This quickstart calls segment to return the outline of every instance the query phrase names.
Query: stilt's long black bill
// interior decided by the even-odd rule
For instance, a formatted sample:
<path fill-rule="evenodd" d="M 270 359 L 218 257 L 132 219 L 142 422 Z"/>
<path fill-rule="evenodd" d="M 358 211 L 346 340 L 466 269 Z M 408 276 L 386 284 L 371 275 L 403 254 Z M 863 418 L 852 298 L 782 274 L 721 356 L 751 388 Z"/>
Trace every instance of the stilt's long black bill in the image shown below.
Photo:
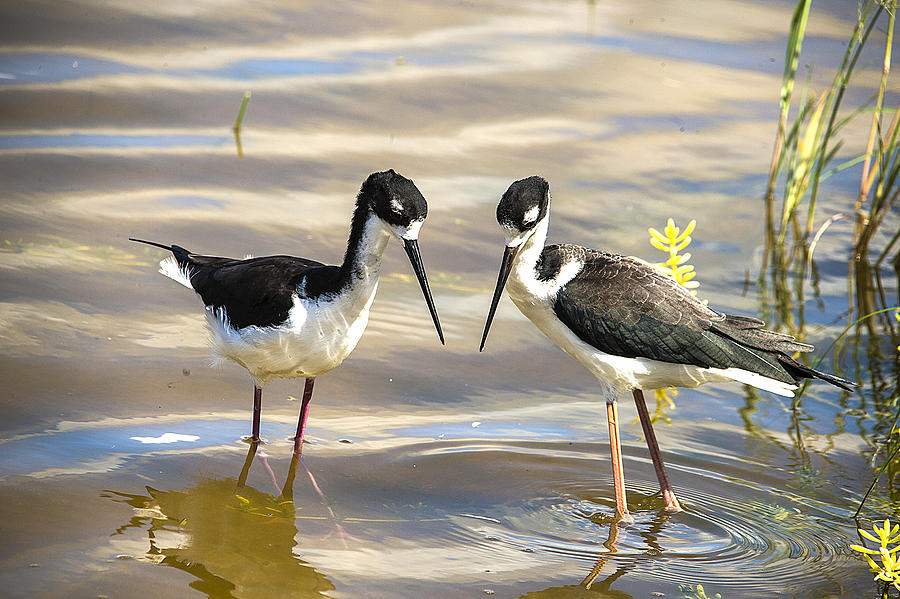
<path fill-rule="evenodd" d="M 423 293 L 441 343 L 444 344 L 444 337 L 438 315 L 432 297 L 424 267 L 419 250 L 417 240 L 404 239 L 404 248 L 408 256 L 418 280 Z"/>
<path fill-rule="evenodd" d="M 507 246 L 503 256 L 497 283 L 490 308 L 487 318 L 480 346 L 479 351 L 483 351 L 488 333 L 498 305 L 499 301 L 508 278 L 514 261 L 518 252 L 519 248 Z"/>

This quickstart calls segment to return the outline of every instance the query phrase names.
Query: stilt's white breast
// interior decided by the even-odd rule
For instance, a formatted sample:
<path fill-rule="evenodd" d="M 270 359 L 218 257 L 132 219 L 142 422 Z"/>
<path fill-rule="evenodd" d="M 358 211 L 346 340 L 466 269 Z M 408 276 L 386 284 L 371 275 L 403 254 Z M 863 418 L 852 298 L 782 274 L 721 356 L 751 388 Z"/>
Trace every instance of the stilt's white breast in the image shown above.
<path fill-rule="evenodd" d="M 270 327 L 249 326 L 242 329 L 233 328 L 223 310 L 207 307 L 206 314 L 211 334 L 211 343 L 215 355 L 221 359 L 230 359 L 245 367 L 261 385 L 275 378 L 314 377 L 325 373 L 341 364 L 355 348 L 364 333 L 377 289 L 382 255 L 391 235 L 373 214 L 366 223 L 358 248 L 349 282 L 333 294 L 323 294 L 313 298 L 305 297 L 305 278 L 293 296 L 287 320 L 282 325 Z"/>
<path fill-rule="evenodd" d="M 232 360 L 247 368 L 253 377 L 263 384 L 274 378 L 314 377 L 329 371 L 342 363 L 357 345 L 367 325 L 370 309 L 377 287 L 377 279 L 369 285 L 359 285 L 345 294 L 321 297 L 314 300 L 294 296 L 288 319 L 283 325 L 274 327 L 249 326 L 242 329 L 233 329 L 222 310 L 207 308 L 206 314 L 211 333 L 211 342 L 214 352 L 218 357 Z"/>

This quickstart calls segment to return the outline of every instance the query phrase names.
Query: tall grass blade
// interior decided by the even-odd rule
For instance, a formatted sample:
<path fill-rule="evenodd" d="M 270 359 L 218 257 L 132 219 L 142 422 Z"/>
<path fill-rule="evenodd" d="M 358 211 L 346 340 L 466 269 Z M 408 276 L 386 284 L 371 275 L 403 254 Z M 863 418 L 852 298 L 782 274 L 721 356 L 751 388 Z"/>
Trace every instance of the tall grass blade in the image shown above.
<path fill-rule="evenodd" d="M 251 91 L 246 91 L 243 96 L 242 100 L 236 120 L 233 126 L 233 132 L 235 139 L 237 154 L 239 158 L 243 158 L 243 151 L 241 137 L 241 129 L 251 95 Z"/>
<path fill-rule="evenodd" d="M 778 243 L 784 243 L 788 221 L 794 214 L 804 195 L 809 184 L 809 177 L 819 149 L 819 141 L 822 135 L 821 119 L 829 94 L 823 94 L 819 99 L 809 118 L 804 135 L 797 142 L 795 159 L 792 165 L 790 178 L 784 200 L 781 228 Z"/>
<path fill-rule="evenodd" d="M 234 133 L 239 133 L 241 129 L 251 95 L 251 91 L 246 91 L 243 96 L 242 100 L 236 120 L 233 126 Z"/>
<path fill-rule="evenodd" d="M 821 141 L 820 156 L 816 164 L 816 169 L 812 178 L 812 187 L 809 200 L 807 227 L 806 235 L 811 234 L 821 172 L 825 165 L 824 160 L 830 139 L 836 130 L 835 122 L 846 88 L 867 40 L 877 21 L 883 8 L 879 3 L 877 8 L 863 31 L 859 33 L 860 27 L 866 18 L 867 12 L 861 13 L 861 21 L 857 23 L 854 36 L 856 42 L 848 44 L 841 66 L 835 76 L 831 91 L 834 96 L 828 125 Z M 872 10 L 867 3 L 867 11 Z"/>
<path fill-rule="evenodd" d="M 784 73 L 780 93 L 780 115 L 769 179 L 767 197 L 772 197 L 783 154 L 782 150 L 787 127 L 787 123 L 797 68 L 804 38 L 811 4 L 811 0 L 799 0 L 792 16 L 789 37 L 786 50 Z"/>
<path fill-rule="evenodd" d="M 870 171 L 871 163 L 877 131 L 879 127 L 888 75 L 890 70 L 892 43 L 896 6 L 896 0 L 893 0 L 889 13 L 889 23 L 887 28 L 885 50 L 882 69 L 882 74 L 876 100 L 875 109 L 870 129 L 866 152 L 867 158 L 863 168 L 860 187 L 860 192 L 857 204 L 857 210 L 861 206 L 867 196 L 875 177 L 875 173 Z"/>

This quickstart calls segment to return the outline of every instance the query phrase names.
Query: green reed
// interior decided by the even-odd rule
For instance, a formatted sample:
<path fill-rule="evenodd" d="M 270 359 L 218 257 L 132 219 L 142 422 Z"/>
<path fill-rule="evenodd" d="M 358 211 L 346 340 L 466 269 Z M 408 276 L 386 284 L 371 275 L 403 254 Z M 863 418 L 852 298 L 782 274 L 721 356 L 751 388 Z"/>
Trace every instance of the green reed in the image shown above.
<path fill-rule="evenodd" d="M 770 171 L 767 194 L 767 198 L 774 198 L 774 190 L 784 157 L 785 139 L 787 135 L 787 125 L 798 64 L 812 0 L 800 0 L 793 14 L 788 42 L 786 50 L 785 67 L 780 96 L 780 115 Z M 796 131 L 803 117 L 802 113 L 791 129 L 790 136 L 791 141 L 796 138 Z M 767 219 L 770 223 L 773 219 L 771 208 L 772 203 L 767 200 Z"/>
<path fill-rule="evenodd" d="M 853 253 L 849 258 L 850 309 L 859 315 L 872 313 L 889 305 L 879 274 L 884 261 L 894 255 L 892 262 L 900 274 L 900 231 L 878 248 L 885 236 L 876 236 L 900 193 L 900 108 L 884 106 L 890 69 L 897 0 L 859 0 L 857 19 L 841 61 L 828 87 L 823 90 L 813 90 L 811 72 L 799 95 L 795 93 L 798 66 L 812 0 L 799 0 L 794 11 L 787 45 L 780 97 L 780 112 L 766 194 L 766 241 L 759 281 L 764 294 L 767 274 L 772 277 L 776 323 L 799 337 L 803 337 L 803 314 L 794 315 L 792 306 L 802 306 L 804 291 L 802 281 L 816 272 L 812 254 L 825 230 L 837 219 L 854 214 Z M 837 214 L 827 215 L 817 231 L 815 226 L 817 201 L 820 194 L 829 192 L 826 182 L 830 176 L 850 168 L 861 168 L 860 182 L 855 201 Z M 869 62 L 874 51 L 880 56 L 881 69 L 877 91 L 870 100 L 851 107 L 844 106 L 847 90 Z M 870 334 L 877 334 L 878 323 L 895 335 L 895 325 L 887 318 L 864 322 Z M 840 151 L 854 142 L 867 148 L 862 154 L 847 156 Z M 870 36 L 876 28 L 884 33 L 884 45 L 876 47 L 875 37 Z M 784 186 L 780 199 L 780 216 L 776 216 L 779 200 L 775 194 L 779 183 Z M 869 133 L 865 139 L 856 139 L 857 132 L 864 129 Z M 859 127 L 857 119 L 869 117 L 868 126 Z M 793 281 L 789 273 L 796 273 L 801 282 Z M 870 253 L 875 257 L 875 265 L 870 265 Z"/>
<path fill-rule="evenodd" d="M 241 129 L 251 95 L 251 91 L 246 91 L 243 96 L 236 120 L 233 126 L 233 130 L 235 134 L 239 134 Z"/>
<path fill-rule="evenodd" d="M 892 0 L 889 9 L 875 0 L 863 0 L 859 7 L 859 17 L 839 66 L 829 87 L 816 95 L 810 90 L 807 82 L 793 121 L 788 125 L 792 105 L 798 64 L 810 8 L 811 0 L 800 0 L 796 6 L 791 25 L 780 97 L 780 115 L 767 188 L 767 220 L 772 230 L 777 232 L 774 242 L 783 245 L 790 234 L 796 244 L 807 244 L 812 236 L 817 201 L 821 184 L 831 175 L 864 162 L 863 182 L 876 177 L 879 172 L 884 176 L 884 169 L 869 167 L 885 162 L 876 154 L 897 149 L 896 138 L 876 134 L 882 129 L 875 125 L 888 110 L 883 107 L 883 100 L 889 71 L 894 15 L 893 10 L 896 0 Z M 844 97 L 873 29 L 886 11 L 889 15 L 880 91 L 874 104 L 869 153 L 834 164 L 845 141 L 840 135 L 846 125 L 869 109 L 869 103 L 852 108 L 849 112 L 842 110 Z M 779 179 L 784 181 L 780 223 L 776 227 L 774 214 L 775 190 Z M 878 216 L 870 225 L 869 239 L 883 218 L 886 202 L 880 200 L 873 205 Z"/>
<path fill-rule="evenodd" d="M 875 430 L 890 431 L 883 440 L 872 443 L 876 455 L 881 454 L 882 465 L 873 462 L 874 484 L 886 469 L 891 490 L 898 466 L 893 459 L 900 454 L 900 436 L 896 428 L 900 411 L 895 381 L 900 380 L 900 361 L 892 352 L 900 341 L 895 299 L 889 299 L 882 281 L 884 263 L 892 264 L 900 282 L 900 231 L 885 233 L 884 225 L 900 194 L 900 107 L 889 105 L 889 79 L 897 0 L 859 0 L 857 17 L 839 65 L 826 88 L 815 89 L 811 71 L 803 83 L 796 80 L 812 0 L 798 0 L 792 18 L 780 96 L 780 111 L 766 193 L 766 240 L 759 280 L 762 313 L 772 311 L 775 329 L 786 330 L 803 341 L 806 335 L 804 312 L 809 292 L 823 306 L 818 289 L 818 274 L 813 255 L 829 225 L 840 219 L 854 219 L 848 254 L 848 299 L 847 326 L 820 356 L 817 364 L 832 351 L 849 349 L 845 358 L 854 363 L 866 392 L 857 392 L 853 403 L 845 393 L 839 400 L 843 413 L 834 421 L 841 430 L 844 415 L 865 409 Z M 835 193 L 828 178 L 842 171 L 859 173 L 859 184 L 851 198 L 833 214 L 817 215 L 818 197 Z M 880 67 L 876 92 L 872 94 L 872 67 Z M 803 385 L 792 407 L 797 413 L 805 389 Z M 848 147 L 866 148 L 854 154 L 846 151 Z M 868 100 L 848 102 L 870 93 Z M 888 351 L 884 339 L 891 340 Z"/>
<path fill-rule="evenodd" d="M 235 139 L 237 154 L 239 158 L 243 158 L 243 151 L 241 139 L 241 129 L 251 95 L 251 91 L 246 91 L 243 96 L 236 120 L 233 126 L 233 132 Z"/>

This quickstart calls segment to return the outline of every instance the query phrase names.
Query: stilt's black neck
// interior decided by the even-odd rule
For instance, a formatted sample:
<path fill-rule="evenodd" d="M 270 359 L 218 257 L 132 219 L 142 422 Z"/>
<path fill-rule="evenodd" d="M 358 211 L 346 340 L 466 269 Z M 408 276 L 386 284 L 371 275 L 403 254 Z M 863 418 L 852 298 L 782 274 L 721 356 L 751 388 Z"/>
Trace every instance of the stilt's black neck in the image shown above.
<path fill-rule="evenodd" d="M 346 250 L 340 272 L 340 282 L 342 286 L 350 281 L 356 275 L 361 275 L 356 271 L 359 267 L 359 260 L 368 221 L 375 216 L 368 199 L 361 191 L 357 198 L 355 209 L 351 221 L 351 227 Z"/>

